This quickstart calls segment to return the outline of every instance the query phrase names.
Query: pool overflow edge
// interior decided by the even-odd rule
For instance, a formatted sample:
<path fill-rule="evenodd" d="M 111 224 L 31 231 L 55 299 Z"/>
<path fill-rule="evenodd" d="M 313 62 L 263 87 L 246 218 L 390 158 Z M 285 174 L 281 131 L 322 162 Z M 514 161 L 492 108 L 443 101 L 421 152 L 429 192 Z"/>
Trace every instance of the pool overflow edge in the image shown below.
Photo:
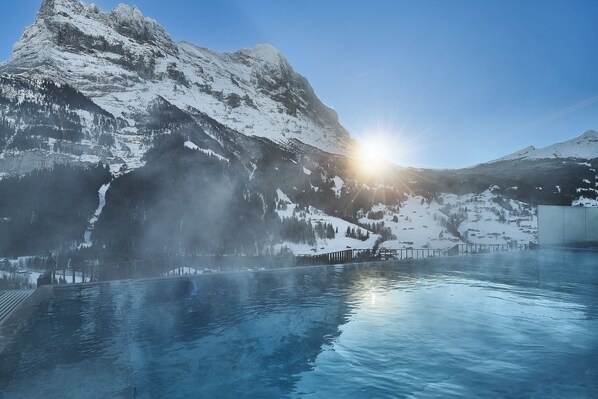
<path fill-rule="evenodd" d="M 259 271 L 294 267 L 317 266 L 386 261 L 394 261 L 504 252 L 514 252 L 539 248 L 536 243 L 531 242 L 527 244 L 457 244 L 447 249 L 416 248 L 394 249 L 381 249 L 377 250 L 348 248 L 344 250 L 325 253 L 293 256 L 263 256 L 217 255 L 180 256 L 163 259 L 136 260 L 132 261 L 105 263 L 95 262 L 68 269 L 57 265 L 40 276 L 37 281 L 38 287 L 46 285 L 59 285 L 63 283 L 84 283 L 131 279 L 157 278 L 175 276 L 201 275 L 224 272 L 247 271 Z"/>

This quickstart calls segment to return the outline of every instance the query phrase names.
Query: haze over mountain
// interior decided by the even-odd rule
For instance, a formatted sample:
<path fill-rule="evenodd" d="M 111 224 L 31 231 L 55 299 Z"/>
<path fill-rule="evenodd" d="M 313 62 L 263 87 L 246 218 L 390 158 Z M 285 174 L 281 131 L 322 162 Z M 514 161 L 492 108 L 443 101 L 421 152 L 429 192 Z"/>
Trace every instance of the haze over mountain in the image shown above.
<path fill-rule="evenodd" d="M 265 44 L 231 53 L 219 53 L 184 42 L 175 43 L 157 22 L 143 16 L 137 8 L 121 5 L 110 12 L 73 0 L 44 0 L 33 25 L 26 29 L 9 60 L 0 69 L 0 256 L 27 255 L 51 251 L 86 251 L 88 257 L 135 259 L 153 255 L 313 253 L 347 248 L 409 247 L 446 248 L 459 243 L 526 243 L 536 238 L 535 204 L 595 205 L 598 191 L 596 132 L 589 131 L 576 139 L 540 150 L 531 149 L 484 164 L 462 170 L 425 170 L 386 165 L 382 173 L 366 173 L 349 134 L 338 122 L 337 114 L 319 100 L 310 85 L 274 47 Z"/>

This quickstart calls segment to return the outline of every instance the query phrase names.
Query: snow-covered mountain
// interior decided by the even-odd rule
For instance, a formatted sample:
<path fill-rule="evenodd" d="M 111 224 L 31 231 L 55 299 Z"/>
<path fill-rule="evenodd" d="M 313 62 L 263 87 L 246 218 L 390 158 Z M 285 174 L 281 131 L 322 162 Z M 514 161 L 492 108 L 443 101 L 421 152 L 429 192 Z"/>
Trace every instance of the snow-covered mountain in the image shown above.
<path fill-rule="evenodd" d="M 36 170 L 50 168 L 57 164 L 84 165 L 92 165 L 100 162 L 115 166 L 115 170 L 126 163 L 133 167 L 141 165 L 141 137 L 135 137 L 124 133 L 125 121 L 119 121 L 88 98 L 69 86 L 55 83 L 50 80 L 41 80 L 24 77 L 0 76 L 0 179 L 5 176 L 22 175 Z"/>
<path fill-rule="evenodd" d="M 350 136 L 339 123 L 336 113 L 319 100 L 306 79 L 295 71 L 283 55 L 271 46 L 265 44 L 231 53 L 219 53 L 184 42 L 175 43 L 157 22 L 143 16 L 139 9 L 121 4 L 110 12 L 103 12 L 95 5 L 82 3 L 76 0 L 44 0 L 33 25 L 29 26 L 14 47 L 10 60 L 0 66 L 0 73 L 40 80 L 49 79 L 56 83 L 65 83 L 78 90 L 106 111 L 123 122 L 116 138 L 116 147 L 129 148 L 130 157 L 124 160 L 129 164 L 139 164 L 140 153 L 147 149 L 136 136 L 141 133 L 136 125 L 140 116 L 148 113 L 155 101 L 162 99 L 194 117 L 205 115 L 225 126 L 249 136 L 265 137 L 283 143 L 295 139 L 333 153 L 343 153 L 350 144 Z"/>
<path fill-rule="evenodd" d="M 588 130 L 579 136 L 569 140 L 538 149 L 533 146 L 529 146 L 516 152 L 489 162 L 494 162 L 520 160 L 546 159 L 563 158 L 571 158 L 587 160 L 598 158 L 598 132 L 592 130 Z"/>
<path fill-rule="evenodd" d="M 307 81 L 272 46 L 262 45 L 232 53 L 218 53 L 186 43 L 175 43 L 158 23 L 143 16 L 137 8 L 121 5 L 108 13 L 75 0 L 45 0 L 33 25 L 27 28 L 8 62 L 0 66 L 0 256 L 24 255 L 69 247 L 89 252 L 89 256 L 124 258 L 194 254 L 272 254 L 291 250 L 297 254 L 375 247 L 400 248 L 418 247 L 446 248 L 458 243 L 525 243 L 536 238 L 536 204 L 596 205 L 598 196 L 598 133 L 589 131 L 575 139 L 539 150 L 530 148 L 495 161 L 460 170 L 427 170 L 389 166 L 383 177 L 363 175 L 347 155 L 353 143 L 334 112 L 320 102 Z"/>

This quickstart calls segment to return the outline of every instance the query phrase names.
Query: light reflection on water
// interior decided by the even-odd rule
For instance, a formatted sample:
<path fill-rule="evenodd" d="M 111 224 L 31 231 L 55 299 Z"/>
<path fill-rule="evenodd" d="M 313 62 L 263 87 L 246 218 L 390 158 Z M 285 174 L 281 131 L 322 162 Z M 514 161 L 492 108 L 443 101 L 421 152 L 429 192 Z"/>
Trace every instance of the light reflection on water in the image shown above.
<path fill-rule="evenodd" d="M 1 353 L 0 391 L 8 398 L 31 397 L 244 398 L 305 397 L 309 398 L 436 397 L 598 397 L 598 252 L 541 251 L 525 253 L 452 258 L 371 265 L 354 265 L 184 279 L 125 282 L 55 289 L 47 302 L 41 302 L 22 332 Z"/>

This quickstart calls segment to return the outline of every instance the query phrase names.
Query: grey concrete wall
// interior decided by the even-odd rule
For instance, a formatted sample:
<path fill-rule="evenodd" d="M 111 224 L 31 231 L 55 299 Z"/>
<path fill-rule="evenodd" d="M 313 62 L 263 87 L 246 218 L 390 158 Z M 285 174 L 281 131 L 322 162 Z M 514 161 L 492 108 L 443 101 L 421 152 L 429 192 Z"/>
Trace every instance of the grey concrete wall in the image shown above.
<path fill-rule="evenodd" d="M 598 242 L 598 208 L 589 208 L 539 205 L 538 208 L 538 240 L 540 245 L 552 245 L 575 244 Z"/>

